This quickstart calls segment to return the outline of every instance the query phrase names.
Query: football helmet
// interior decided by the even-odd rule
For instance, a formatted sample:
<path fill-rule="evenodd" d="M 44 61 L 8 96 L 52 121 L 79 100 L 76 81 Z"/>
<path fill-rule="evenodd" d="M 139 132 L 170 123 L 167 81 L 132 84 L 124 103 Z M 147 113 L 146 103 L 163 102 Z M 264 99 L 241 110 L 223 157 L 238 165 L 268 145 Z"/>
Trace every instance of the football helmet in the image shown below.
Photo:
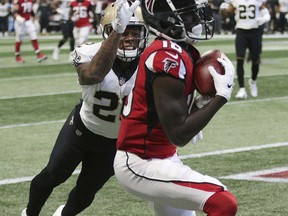
<path fill-rule="evenodd" d="M 183 41 L 190 44 L 197 42 L 199 40 L 207 40 L 212 38 L 214 33 L 214 27 L 215 23 L 210 6 L 208 4 L 207 0 L 142 0 L 141 7 L 144 20 L 150 32 L 160 37 L 178 42 Z"/>
<path fill-rule="evenodd" d="M 125 38 L 125 31 L 120 41 L 120 45 L 119 47 L 124 47 L 124 45 L 121 46 L 121 43 L 127 42 L 128 40 L 133 41 L 136 47 L 133 49 L 118 48 L 117 53 L 117 57 L 122 60 L 125 61 L 131 61 L 141 54 L 146 47 L 147 43 L 148 35 L 148 29 L 147 29 L 143 19 L 142 14 L 140 7 L 137 7 L 129 22 L 129 23 L 126 28 L 126 29 L 133 28 L 139 28 L 140 31 L 139 38 Z M 112 22 L 115 20 L 117 11 L 117 5 L 113 3 L 111 3 L 102 11 L 102 15 L 100 25 L 102 29 L 102 35 L 105 40 L 113 30 L 112 26 Z"/>

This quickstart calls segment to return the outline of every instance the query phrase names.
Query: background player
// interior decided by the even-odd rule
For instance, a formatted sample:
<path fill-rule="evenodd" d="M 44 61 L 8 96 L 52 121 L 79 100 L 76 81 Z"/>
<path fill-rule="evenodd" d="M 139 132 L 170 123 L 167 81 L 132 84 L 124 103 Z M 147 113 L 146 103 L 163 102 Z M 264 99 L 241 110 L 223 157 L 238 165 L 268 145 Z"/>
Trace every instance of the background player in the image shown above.
<path fill-rule="evenodd" d="M 8 22 L 8 18 L 11 12 L 11 4 L 7 1 L 9 0 L 1 0 L 0 3 L 0 37 L 4 36 L 7 37 L 8 35 L 8 28 L 9 24 Z"/>
<path fill-rule="evenodd" d="M 245 88 L 244 79 L 244 67 L 245 55 L 246 49 L 249 49 L 249 58 L 251 61 L 251 78 L 248 80 L 250 88 L 250 92 L 252 97 L 258 97 L 258 91 L 256 81 L 259 71 L 261 48 L 262 50 L 262 37 L 263 29 L 262 25 L 270 20 L 270 14 L 268 10 L 265 5 L 266 0 L 231 0 L 230 5 L 224 6 L 228 3 L 222 3 L 225 4 L 221 6 L 223 16 L 230 16 L 233 12 L 235 15 L 236 27 L 236 37 L 235 42 L 237 61 L 237 74 L 239 89 L 236 95 L 236 99 L 246 99 L 248 95 Z"/>
<path fill-rule="evenodd" d="M 62 36 L 62 39 L 59 40 L 57 47 L 54 49 L 52 57 L 54 60 L 58 60 L 59 58 L 60 49 L 69 39 L 69 43 L 70 51 L 71 53 L 74 49 L 75 44 L 75 40 L 73 34 L 73 27 L 74 25 L 71 19 L 70 18 L 70 0 L 59 0 L 52 4 L 52 8 L 61 16 L 60 24 Z"/>
<path fill-rule="evenodd" d="M 76 68 L 78 75 L 78 80 L 82 88 L 82 100 L 72 111 L 66 121 L 59 134 L 47 165 L 32 181 L 30 187 L 29 201 L 26 209 L 23 210 L 22 216 L 32 216 L 39 215 L 41 209 L 55 187 L 64 182 L 70 177 L 77 166 L 82 162 L 82 168 L 75 187 L 71 191 L 65 205 L 61 205 L 56 211 L 53 216 L 70 216 L 77 215 L 91 204 L 95 195 L 109 179 L 114 174 L 113 165 L 114 157 L 116 150 L 116 140 L 118 135 L 119 121 L 119 116 L 122 109 L 122 99 L 129 94 L 134 82 L 136 69 L 138 64 L 138 55 L 140 55 L 145 47 L 148 33 L 143 22 L 140 7 L 133 13 L 138 4 L 140 3 L 136 2 L 129 7 L 128 3 L 124 0 L 117 0 L 118 7 L 107 6 L 102 23 L 104 30 L 103 35 L 105 39 L 103 43 L 96 43 L 84 44 L 76 48 L 73 54 L 73 62 Z"/>
<path fill-rule="evenodd" d="M 71 19 L 74 23 L 73 33 L 76 43 L 76 45 L 80 45 L 86 42 L 88 39 L 91 27 L 90 18 L 95 18 L 95 10 L 90 1 L 86 0 L 78 0 L 71 2 L 71 6 L 70 4 L 71 9 L 70 13 Z M 92 14 L 92 17 L 90 17 L 90 14 Z"/>
<path fill-rule="evenodd" d="M 47 59 L 47 56 L 43 55 L 41 51 L 40 52 L 39 44 L 37 38 L 37 33 L 36 28 L 32 20 L 34 15 L 32 9 L 33 4 L 33 0 L 15 0 L 13 6 L 13 10 L 15 21 L 14 25 L 15 29 L 15 34 L 16 38 L 15 49 L 16 62 L 21 63 L 25 63 L 25 62 L 22 58 L 20 52 L 21 45 L 24 37 L 26 33 L 29 35 L 33 48 L 37 56 L 37 62 L 41 62 Z"/>
<path fill-rule="evenodd" d="M 236 215 L 237 205 L 235 197 L 227 190 L 226 186 L 213 177 L 201 174 L 182 164 L 177 154 L 176 148 L 186 145 L 199 131 L 205 127 L 221 107 L 230 99 L 234 78 L 234 67 L 227 57 L 217 59 L 225 67 L 225 75 L 218 74 L 212 66 L 208 69 L 213 77 L 217 94 L 202 108 L 198 110 L 196 106 L 189 113 L 189 106 L 195 88 L 193 84 L 193 68 L 195 63 L 199 58 L 199 52 L 191 45 L 199 39 L 207 39 L 212 37 L 213 31 L 209 27 L 214 21 L 211 10 L 205 1 L 198 4 L 193 0 L 184 1 L 174 0 L 142 0 L 141 6 L 144 20 L 151 32 L 158 36 L 144 51 L 140 57 L 136 80 L 125 104 L 122 115 L 117 143 L 117 151 L 114 163 L 115 174 L 118 181 L 128 192 L 154 203 L 154 210 L 157 215 L 169 215 L 170 211 L 166 206 L 170 206 L 179 209 L 178 215 L 189 215 L 185 213 L 181 214 L 181 209 L 202 211 L 211 216 L 231 216 Z M 203 107 L 203 96 L 196 100 L 197 107 Z"/>

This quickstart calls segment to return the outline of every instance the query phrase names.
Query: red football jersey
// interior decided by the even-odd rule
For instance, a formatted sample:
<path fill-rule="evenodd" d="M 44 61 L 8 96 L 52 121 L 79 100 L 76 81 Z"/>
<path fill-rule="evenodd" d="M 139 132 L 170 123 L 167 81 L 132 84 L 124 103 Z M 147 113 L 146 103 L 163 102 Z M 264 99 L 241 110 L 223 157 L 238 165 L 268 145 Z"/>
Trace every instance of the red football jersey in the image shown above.
<path fill-rule="evenodd" d="M 75 1 L 71 2 L 71 7 L 73 11 L 73 16 L 78 17 L 78 21 L 77 19 L 74 23 L 74 26 L 78 27 L 82 27 L 91 25 L 89 21 L 90 17 L 89 13 L 92 8 L 92 6 L 90 2 L 91 1 L 85 0 L 83 2 L 79 2 Z"/>
<path fill-rule="evenodd" d="M 15 0 L 14 3 L 16 5 L 18 5 L 18 14 L 27 20 L 29 20 L 31 16 L 32 12 L 33 0 Z"/>
<path fill-rule="evenodd" d="M 156 39 L 150 46 L 146 48 L 140 58 L 137 76 L 134 86 L 127 99 L 122 113 L 121 122 L 117 143 L 117 149 L 121 150 L 125 150 L 136 154 L 142 158 L 148 159 L 151 158 L 166 158 L 175 154 L 176 150 L 176 146 L 170 143 L 165 133 L 160 124 L 153 101 L 153 79 L 157 73 L 166 73 L 176 78 L 184 81 L 186 86 L 184 94 L 186 98 L 191 100 L 193 93 L 195 89 L 193 85 L 193 73 L 194 63 L 199 57 L 199 53 L 194 47 L 190 46 L 189 53 L 176 43 L 162 39 Z"/>

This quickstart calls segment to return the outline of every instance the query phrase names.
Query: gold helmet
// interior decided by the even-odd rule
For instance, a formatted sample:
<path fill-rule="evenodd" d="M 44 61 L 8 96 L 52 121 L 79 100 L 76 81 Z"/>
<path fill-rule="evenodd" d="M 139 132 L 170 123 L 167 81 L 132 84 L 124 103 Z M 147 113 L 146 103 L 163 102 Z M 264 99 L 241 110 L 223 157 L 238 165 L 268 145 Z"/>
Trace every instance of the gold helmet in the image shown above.
<path fill-rule="evenodd" d="M 138 38 L 134 38 L 133 41 L 137 41 L 138 45 L 135 49 L 131 50 L 125 50 L 125 48 L 121 49 L 118 48 L 117 53 L 117 57 L 124 61 L 131 61 L 141 54 L 145 48 L 147 44 L 148 35 L 148 31 L 143 20 L 141 8 L 138 6 L 135 11 L 130 20 L 128 25 L 127 25 L 126 29 L 129 29 L 129 27 L 139 27 L 140 31 L 140 37 Z M 112 3 L 107 5 L 107 7 L 103 10 L 100 24 L 101 24 L 102 31 L 102 35 L 104 39 L 108 38 L 113 29 L 112 26 L 112 22 L 115 20 L 117 11 L 117 5 L 114 3 Z M 124 38 L 120 40 L 120 43 L 123 42 Z"/>

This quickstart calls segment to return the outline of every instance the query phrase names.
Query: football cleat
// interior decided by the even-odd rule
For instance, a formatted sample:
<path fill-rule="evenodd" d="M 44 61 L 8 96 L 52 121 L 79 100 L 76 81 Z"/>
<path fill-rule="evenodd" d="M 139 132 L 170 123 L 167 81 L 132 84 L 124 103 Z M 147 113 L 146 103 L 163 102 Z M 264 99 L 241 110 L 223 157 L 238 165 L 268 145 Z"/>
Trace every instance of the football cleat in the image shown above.
<path fill-rule="evenodd" d="M 23 210 L 21 214 L 21 216 L 27 216 L 26 210 L 28 209 L 26 208 L 24 209 Z"/>
<path fill-rule="evenodd" d="M 56 47 L 53 52 L 52 58 L 54 59 L 52 60 L 56 60 L 55 61 L 59 59 L 59 55 L 60 49 L 57 47 Z"/>
<path fill-rule="evenodd" d="M 238 99 L 246 99 L 247 97 L 247 93 L 244 87 L 243 87 L 239 89 L 235 97 Z"/>
<path fill-rule="evenodd" d="M 254 81 L 251 79 L 250 78 L 248 82 L 249 82 L 251 96 L 253 97 L 257 97 L 258 95 L 258 91 L 256 83 L 256 81 Z"/>
<path fill-rule="evenodd" d="M 25 63 L 25 62 L 21 56 L 22 55 L 17 55 L 15 60 L 16 60 L 17 63 Z"/>
<path fill-rule="evenodd" d="M 47 56 L 43 55 L 40 51 L 37 55 L 37 62 L 41 62 L 46 60 L 47 58 Z"/>
<path fill-rule="evenodd" d="M 58 208 L 52 216 L 61 216 L 62 211 L 65 206 L 66 205 L 62 205 L 58 207 Z"/>

